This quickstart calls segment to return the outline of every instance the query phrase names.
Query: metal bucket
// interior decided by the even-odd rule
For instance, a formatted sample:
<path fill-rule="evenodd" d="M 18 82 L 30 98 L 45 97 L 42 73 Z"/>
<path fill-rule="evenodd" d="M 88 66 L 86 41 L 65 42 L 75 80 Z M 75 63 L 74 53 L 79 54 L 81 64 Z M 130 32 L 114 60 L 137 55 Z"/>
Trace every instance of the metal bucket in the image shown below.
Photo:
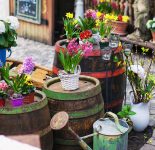
<path fill-rule="evenodd" d="M 94 132 L 93 143 L 93 150 L 127 150 L 128 144 L 128 131 L 129 127 L 127 123 L 125 121 L 121 120 L 118 119 L 116 115 L 110 112 L 106 113 L 106 115 L 114 117 L 112 118 L 102 118 L 96 121 L 93 125 Z"/>

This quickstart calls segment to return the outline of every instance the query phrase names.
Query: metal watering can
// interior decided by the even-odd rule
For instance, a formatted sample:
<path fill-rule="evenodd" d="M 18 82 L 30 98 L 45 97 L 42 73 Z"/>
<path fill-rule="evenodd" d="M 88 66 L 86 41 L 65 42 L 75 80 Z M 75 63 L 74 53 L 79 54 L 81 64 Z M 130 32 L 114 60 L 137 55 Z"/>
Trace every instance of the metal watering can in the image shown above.
<path fill-rule="evenodd" d="M 116 114 L 109 112 L 105 113 L 104 118 L 102 118 L 101 118 L 94 123 L 93 126 L 94 133 L 91 134 L 83 137 L 79 137 L 69 126 L 68 123 L 69 119 L 69 115 L 65 112 L 63 111 L 56 114 L 55 114 L 51 120 L 50 125 L 53 130 L 59 130 L 63 128 L 67 128 L 74 136 L 78 141 L 79 145 L 84 149 L 82 150 L 92 150 L 84 141 L 83 139 L 85 139 L 93 136 L 93 150 L 123 150 L 127 150 L 128 144 L 128 131 L 129 127 L 127 123 L 123 120 L 119 120 Z M 111 118 L 105 118 L 106 116 L 113 117 Z"/>

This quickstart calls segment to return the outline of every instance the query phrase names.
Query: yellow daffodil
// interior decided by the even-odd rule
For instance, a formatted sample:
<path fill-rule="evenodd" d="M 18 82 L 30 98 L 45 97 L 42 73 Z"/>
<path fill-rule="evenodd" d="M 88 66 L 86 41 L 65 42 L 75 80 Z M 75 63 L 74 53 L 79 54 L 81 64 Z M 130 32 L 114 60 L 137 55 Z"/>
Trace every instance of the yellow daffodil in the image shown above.
<path fill-rule="evenodd" d="M 100 3 L 107 1 L 105 0 L 100 0 Z"/>
<path fill-rule="evenodd" d="M 96 21 L 96 26 L 98 27 L 100 23 L 100 20 L 98 18 Z"/>
<path fill-rule="evenodd" d="M 66 17 L 72 19 L 73 17 L 73 13 L 68 12 L 67 14 L 66 12 Z"/>
<path fill-rule="evenodd" d="M 106 20 L 112 20 L 117 21 L 118 19 L 119 18 L 115 15 L 111 14 L 107 14 L 104 16 Z"/>
<path fill-rule="evenodd" d="M 122 16 L 122 21 L 124 22 L 128 22 L 129 21 L 129 17 L 127 16 Z"/>
<path fill-rule="evenodd" d="M 119 47 L 122 47 L 122 43 L 120 41 L 119 43 Z"/>
<path fill-rule="evenodd" d="M 100 18 L 102 14 L 101 12 L 97 12 L 96 14 L 98 18 Z"/>
<path fill-rule="evenodd" d="M 78 20 L 76 19 L 73 20 L 73 25 L 77 24 L 78 22 Z"/>

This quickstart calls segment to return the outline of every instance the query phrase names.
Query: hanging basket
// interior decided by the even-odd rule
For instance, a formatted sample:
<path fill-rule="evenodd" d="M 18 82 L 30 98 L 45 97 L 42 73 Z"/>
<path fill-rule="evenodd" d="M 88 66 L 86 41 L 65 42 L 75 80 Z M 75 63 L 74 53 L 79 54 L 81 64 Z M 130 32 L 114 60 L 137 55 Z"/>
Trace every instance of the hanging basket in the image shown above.
<path fill-rule="evenodd" d="M 69 74 L 67 73 L 63 70 L 59 71 L 59 73 L 58 74 L 61 81 L 62 88 L 65 90 L 75 90 L 79 88 L 79 76 L 81 72 L 81 69 L 79 65 L 78 64 L 76 71 L 75 69 L 75 73 L 73 74 Z"/>

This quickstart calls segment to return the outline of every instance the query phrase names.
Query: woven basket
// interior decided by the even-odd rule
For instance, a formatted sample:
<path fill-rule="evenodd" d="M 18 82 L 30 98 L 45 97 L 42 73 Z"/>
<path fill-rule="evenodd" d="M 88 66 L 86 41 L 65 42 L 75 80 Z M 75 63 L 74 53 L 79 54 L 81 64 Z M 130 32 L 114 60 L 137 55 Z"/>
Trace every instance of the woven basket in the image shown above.
<path fill-rule="evenodd" d="M 75 90 L 79 88 L 79 76 L 81 72 L 81 69 L 79 65 L 78 66 L 74 74 L 69 74 L 64 71 L 65 70 L 59 71 L 59 73 L 58 74 L 61 81 L 62 88 L 65 90 Z"/>

